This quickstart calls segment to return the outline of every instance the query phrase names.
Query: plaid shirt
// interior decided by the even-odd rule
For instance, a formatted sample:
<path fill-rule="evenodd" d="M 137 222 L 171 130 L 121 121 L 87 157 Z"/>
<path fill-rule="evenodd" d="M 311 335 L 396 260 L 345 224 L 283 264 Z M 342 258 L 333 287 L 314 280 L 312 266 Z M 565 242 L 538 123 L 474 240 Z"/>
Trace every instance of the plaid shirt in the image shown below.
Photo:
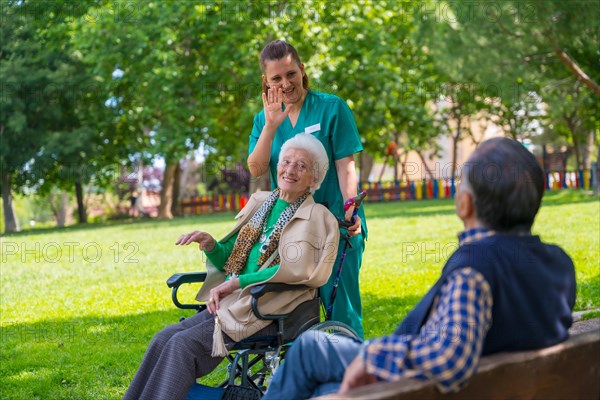
<path fill-rule="evenodd" d="M 367 372 L 383 380 L 392 381 L 405 377 L 421 379 L 429 379 L 435 382 L 441 393 L 459 391 L 476 371 L 484 341 L 492 320 L 492 307 L 493 301 L 490 287 L 483 275 L 471 268 L 463 268 L 453 272 L 442 286 L 439 293 L 434 300 L 429 317 L 421 329 L 419 335 L 389 335 L 366 342 L 361 351 Z M 460 245 L 494 235 L 493 231 L 476 229 L 460 233 L 459 238 Z"/>

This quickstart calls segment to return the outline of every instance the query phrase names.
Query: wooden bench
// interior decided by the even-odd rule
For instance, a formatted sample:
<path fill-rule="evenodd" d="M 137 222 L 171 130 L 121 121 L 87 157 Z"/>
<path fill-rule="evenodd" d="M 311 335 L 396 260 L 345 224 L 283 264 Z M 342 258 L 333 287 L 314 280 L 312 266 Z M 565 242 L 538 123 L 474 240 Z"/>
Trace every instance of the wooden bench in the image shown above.
<path fill-rule="evenodd" d="M 457 393 L 441 395 L 432 382 L 412 379 L 405 379 L 395 382 L 384 382 L 366 386 L 350 391 L 347 396 L 333 395 L 319 397 L 320 400 L 349 399 L 376 400 L 435 399 L 592 399 L 596 400 L 600 398 L 600 317 L 592 320 L 576 322 L 571 329 L 571 337 L 565 342 L 548 348 L 532 351 L 493 354 L 482 358 L 477 373 L 463 390 Z"/>

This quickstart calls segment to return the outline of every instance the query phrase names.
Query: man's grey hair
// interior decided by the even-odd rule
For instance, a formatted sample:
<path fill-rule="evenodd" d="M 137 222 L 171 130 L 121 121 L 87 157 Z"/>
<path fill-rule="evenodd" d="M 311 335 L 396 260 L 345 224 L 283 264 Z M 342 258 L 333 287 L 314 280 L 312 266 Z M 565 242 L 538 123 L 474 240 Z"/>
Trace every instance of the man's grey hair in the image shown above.
<path fill-rule="evenodd" d="M 279 154 L 279 158 L 278 163 L 281 163 L 286 152 L 291 149 L 297 149 L 306 151 L 310 155 L 312 163 L 312 173 L 314 180 L 316 183 L 309 188 L 312 195 L 315 191 L 319 189 L 329 168 L 329 159 L 326 151 L 322 143 L 312 135 L 307 133 L 299 133 L 284 143 Z"/>

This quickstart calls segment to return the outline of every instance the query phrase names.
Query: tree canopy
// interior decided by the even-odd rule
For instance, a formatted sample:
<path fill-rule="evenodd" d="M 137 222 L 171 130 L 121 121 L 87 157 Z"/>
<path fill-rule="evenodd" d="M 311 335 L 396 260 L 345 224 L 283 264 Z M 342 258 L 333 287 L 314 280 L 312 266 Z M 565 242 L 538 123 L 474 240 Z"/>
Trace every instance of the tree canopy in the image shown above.
<path fill-rule="evenodd" d="M 566 2 L 558 0 L 506 1 L 367 1 L 355 2 L 314 0 L 266 2 L 193 2 L 172 0 L 92 1 L 69 2 L 13 0 L 3 2 L 2 47 L 0 54 L 0 70 L 3 81 L 0 128 L 3 205 L 7 231 L 19 229 L 10 209 L 12 193 L 42 193 L 57 187 L 77 193 L 80 222 L 84 222 L 83 186 L 100 188 L 114 185 L 115 170 L 162 157 L 166 165 L 161 216 L 170 217 L 173 181 L 180 161 L 202 145 L 210 160 L 231 164 L 245 160 L 253 115 L 261 109 L 261 73 L 258 63 L 259 52 L 270 40 L 283 39 L 297 47 L 313 88 L 345 98 L 353 111 L 367 152 L 383 157 L 390 142 L 398 143 L 402 151 L 435 154 L 439 149 L 435 139 L 443 134 L 453 139 L 453 146 L 468 136 L 477 141 L 468 127 L 473 118 L 487 118 L 505 128 L 506 133 L 520 140 L 535 140 L 542 129 L 545 137 L 565 141 L 573 148 L 580 168 L 590 163 L 589 141 L 598 141 L 598 105 L 600 73 L 598 27 L 600 12 L 596 1 L 578 0 Z"/>

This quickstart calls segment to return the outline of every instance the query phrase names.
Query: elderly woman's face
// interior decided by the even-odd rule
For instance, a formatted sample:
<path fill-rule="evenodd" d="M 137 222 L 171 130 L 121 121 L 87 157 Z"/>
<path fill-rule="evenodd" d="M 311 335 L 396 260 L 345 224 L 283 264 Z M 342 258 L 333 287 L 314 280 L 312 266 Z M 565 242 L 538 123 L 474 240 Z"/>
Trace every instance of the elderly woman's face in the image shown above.
<path fill-rule="evenodd" d="M 278 183 L 281 193 L 281 199 L 288 201 L 293 201 L 308 191 L 315 182 L 313 168 L 313 160 L 309 153 L 305 150 L 292 148 L 287 150 L 279 162 L 277 171 Z"/>

